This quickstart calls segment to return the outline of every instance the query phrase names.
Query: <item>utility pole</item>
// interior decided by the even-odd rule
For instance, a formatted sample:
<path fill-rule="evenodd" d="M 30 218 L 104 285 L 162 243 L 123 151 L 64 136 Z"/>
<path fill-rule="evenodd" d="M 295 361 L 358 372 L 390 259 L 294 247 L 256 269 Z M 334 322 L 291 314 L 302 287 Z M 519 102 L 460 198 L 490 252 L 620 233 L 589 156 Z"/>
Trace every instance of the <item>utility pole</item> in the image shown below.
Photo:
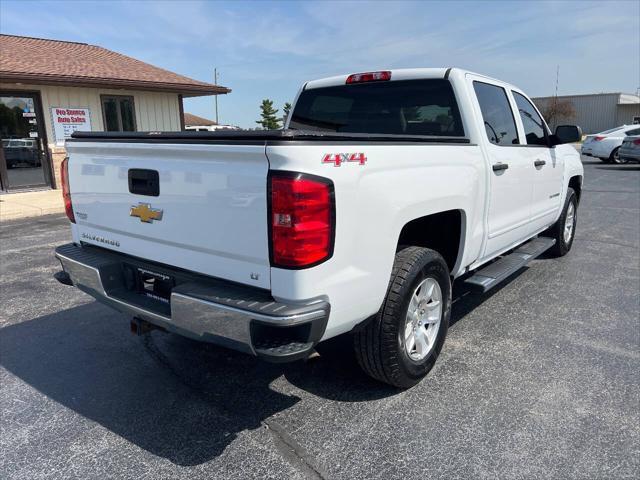
<path fill-rule="evenodd" d="M 555 94 L 553 104 L 553 110 L 554 114 L 553 119 L 553 126 L 554 128 L 558 125 L 556 125 L 557 121 L 557 99 L 558 95 L 559 73 L 559 63 L 557 66 L 556 81 L 555 90 Z"/>
<path fill-rule="evenodd" d="M 218 95 L 217 94 L 214 96 L 215 100 L 215 118 L 216 124 L 219 124 L 218 113 L 218 104 L 217 97 Z M 217 85 L 217 68 L 214 68 L 214 84 Z"/>

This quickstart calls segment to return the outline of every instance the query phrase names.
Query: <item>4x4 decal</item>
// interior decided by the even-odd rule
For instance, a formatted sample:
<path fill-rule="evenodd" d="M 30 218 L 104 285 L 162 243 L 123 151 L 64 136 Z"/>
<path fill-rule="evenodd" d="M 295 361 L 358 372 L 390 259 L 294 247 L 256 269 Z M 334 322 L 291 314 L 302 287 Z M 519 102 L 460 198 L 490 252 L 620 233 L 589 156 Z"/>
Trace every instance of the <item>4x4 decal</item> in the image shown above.
<path fill-rule="evenodd" d="M 326 153 L 322 159 L 322 163 L 332 163 L 335 167 L 339 167 L 345 162 L 356 162 L 360 165 L 366 164 L 367 158 L 364 153 Z"/>

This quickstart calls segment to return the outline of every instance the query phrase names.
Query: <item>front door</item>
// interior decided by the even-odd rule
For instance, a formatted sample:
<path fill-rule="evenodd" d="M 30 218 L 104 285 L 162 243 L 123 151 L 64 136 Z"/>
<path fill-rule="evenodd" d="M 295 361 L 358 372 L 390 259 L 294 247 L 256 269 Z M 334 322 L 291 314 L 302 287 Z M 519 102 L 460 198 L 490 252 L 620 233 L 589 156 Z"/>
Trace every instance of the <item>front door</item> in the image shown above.
<path fill-rule="evenodd" d="M 532 176 L 534 168 L 521 144 L 511 102 L 506 90 L 502 85 L 491 83 L 480 77 L 470 77 L 477 101 L 477 113 L 483 120 L 486 137 L 482 143 L 489 163 L 488 167 L 490 176 L 487 223 L 487 237 L 483 258 L 492 257 L 514 246 L 531 232 L 531 203 L 533 192 Z"/>
<path fill-rule="evenodd" d="M 10 92 L 0 92 L 0 137 L 1 141 L 0 164 L 0 178 L 2 190 L 11 190 L 47 186 L 51 184 L 43 117 L 38 94 L 34 93 Z"/>
<path fill-rule="evenodd" d="M 519 117 L 521 122 L 522 132 L 526 146 L 525 150 L 533 169 L 533 195 L 531 205 L 531 218 L 532 228 L 539 230 L 553 223 L 559 213 L 561 206 L 561 197 L 564 168 L 564 158 L 560 155 L 556 155 L 556 150 L 549 147 L 549 132 L 541 116 L 530 100 L 523 93 L 512 91 L 513 98 L 518 109 Z"/>

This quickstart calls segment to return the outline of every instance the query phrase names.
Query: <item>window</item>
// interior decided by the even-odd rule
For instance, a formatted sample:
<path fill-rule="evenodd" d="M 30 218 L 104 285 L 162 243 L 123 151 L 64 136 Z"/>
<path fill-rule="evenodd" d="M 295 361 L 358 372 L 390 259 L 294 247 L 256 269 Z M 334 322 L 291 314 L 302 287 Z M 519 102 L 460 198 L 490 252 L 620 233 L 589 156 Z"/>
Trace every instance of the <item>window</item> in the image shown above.
<path fill-rule="evenodd" d="M 640 135 L 640 128 L 637 128 L 635 129 L 628 130 L 624 133 L 628 136 L 633 136 Z"/>
<path fill-rule="evenodd" d="M 103 119 L 105 131 L 136 131 L 135 117 L 135 113 L 133 97 L 129 96 L 102 96 Z"/>
<path fill-rule="evenodd" d="M 512 91 L 523 124 L 525 135 L 527 145 L 537 145 L 548 146 L 548 144 L 544 122 L 531 103 L 522 95 L 517 92 Z"/>
<path fill-rule="evenodd" d="M 332 132 L 438 136 L 464 136 L 464 130 L 455 96 L 449 80 L 429 79 L 427 80 L 405 80 L 343 85 L 305 90 L 300 94 L 288 128 Z"/>
<path fill-rule="evenodd" d="M 510 145 L 519 144 L 515 121 L 512 110 L 507 97 L 506 92 L 503 88 L 490 84 L 474 81 L 474 89 L 479 102 L 484 122 L 485 129 L 490 142 L 499 145 Z"/>
<path fill-rule="evenodd" d="M 597 134 L 604 135 L 619 131 L 620 130 L 622 130 L 622 127 L 618 127 L 614 128 L 600 132 Z"/>

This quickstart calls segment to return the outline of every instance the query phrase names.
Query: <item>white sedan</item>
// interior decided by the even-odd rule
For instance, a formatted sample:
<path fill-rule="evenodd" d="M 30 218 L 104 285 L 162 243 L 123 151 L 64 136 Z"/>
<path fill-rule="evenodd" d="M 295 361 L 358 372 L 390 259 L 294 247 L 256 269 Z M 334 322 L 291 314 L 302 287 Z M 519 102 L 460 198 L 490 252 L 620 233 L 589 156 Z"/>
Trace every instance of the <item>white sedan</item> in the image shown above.
<path fill-rule="evenodd" d="M 617 158 L 617 153 L 623 141 L 626 136 L 640 135 L 640 125 L 626 125 L 596 134 L 587 136 L 582 144 L 581 151 L 583 155 L 595 157 L 599 158 L 603 161 L 609 163 L 623 163 Z"/>

